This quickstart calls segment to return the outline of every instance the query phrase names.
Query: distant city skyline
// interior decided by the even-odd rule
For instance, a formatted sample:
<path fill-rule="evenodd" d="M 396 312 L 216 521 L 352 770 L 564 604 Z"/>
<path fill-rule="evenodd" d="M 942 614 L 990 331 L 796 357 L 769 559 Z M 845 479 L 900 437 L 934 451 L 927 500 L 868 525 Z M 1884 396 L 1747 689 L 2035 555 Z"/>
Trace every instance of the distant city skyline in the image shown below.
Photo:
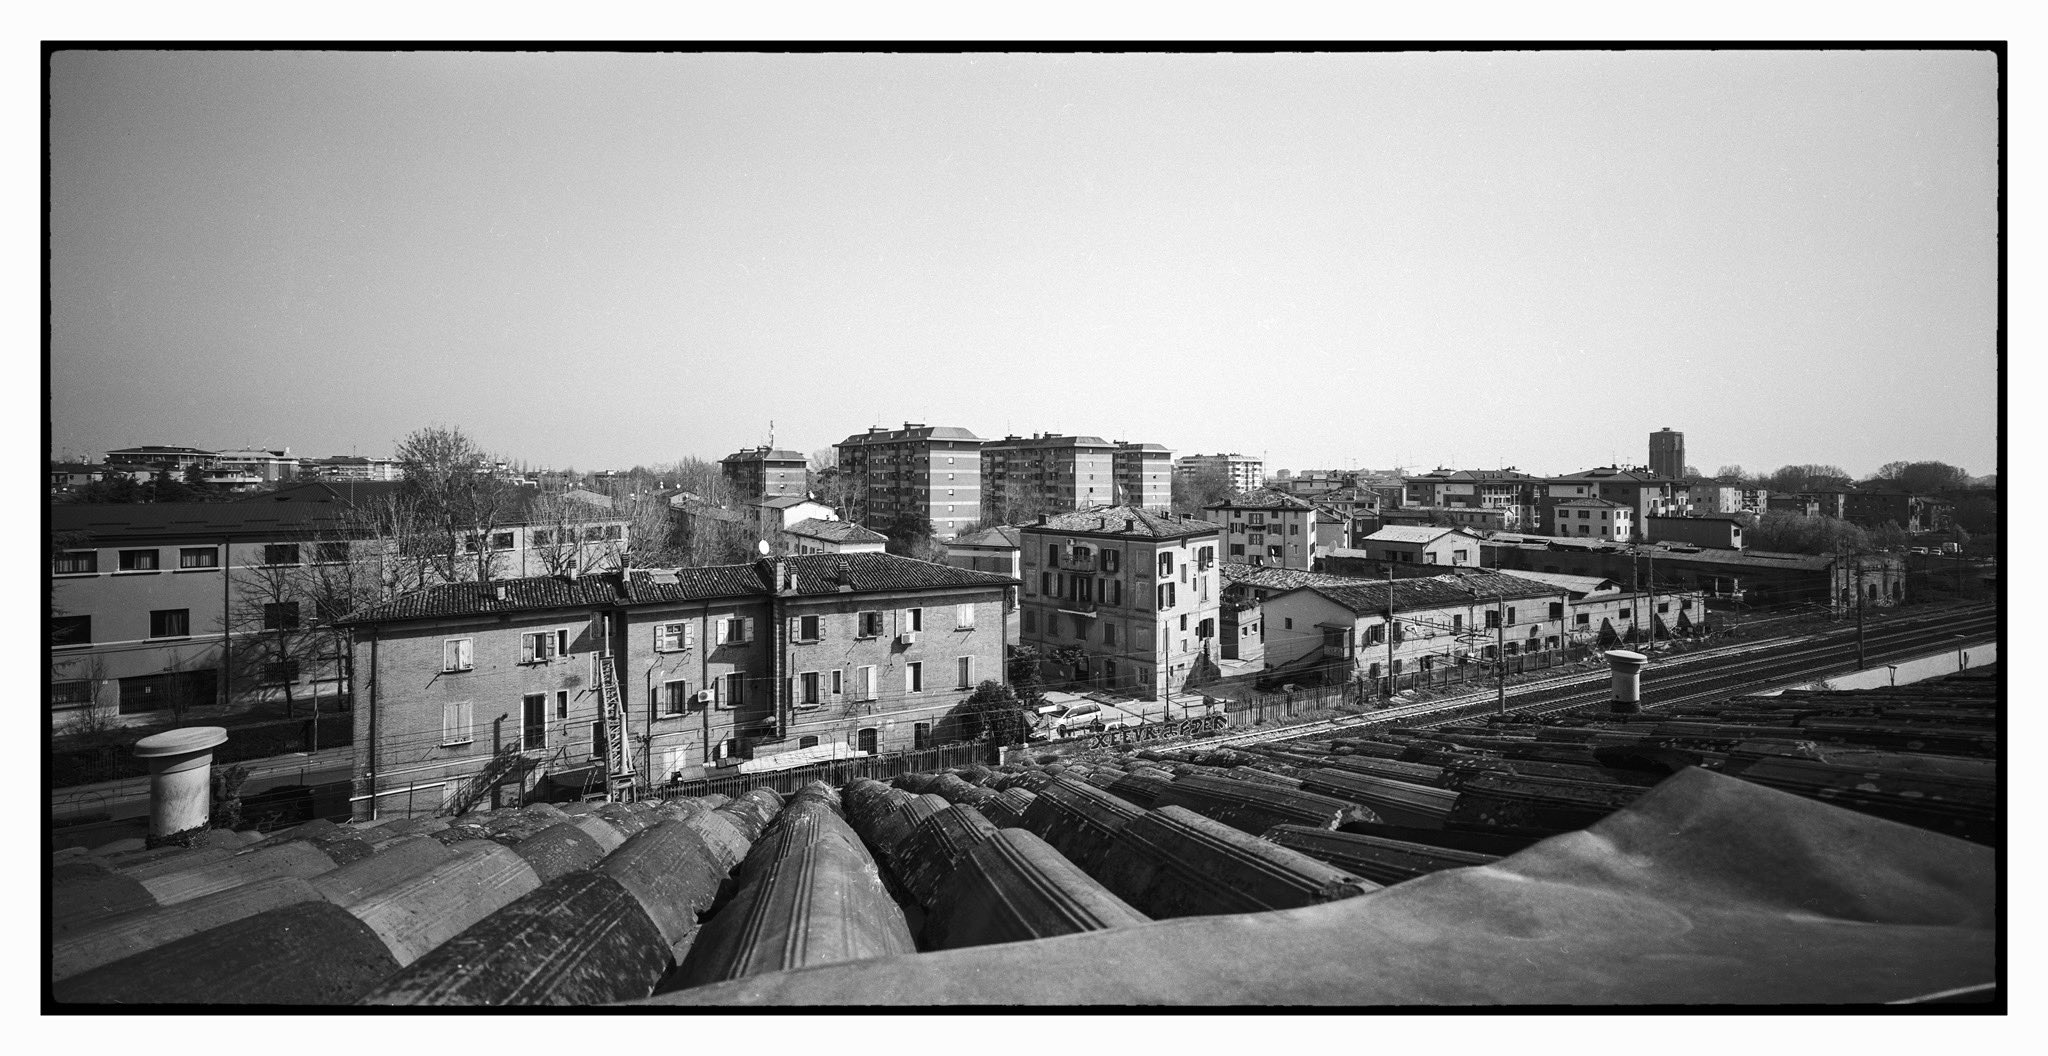
<path fill-rule="evenodd" d="M 1997 68 L 1989 51 L 1721 51 L 1227 55 L 773 55 L 70 51 L 50 66 L 50 455 L 151 443 L 382 455 L 414 427 L 458 424 L 486 449 L 551 467 L 613 468 L 719 456 L 768 441 L 809 454 L 873 425 L 956 424 L 987 438 L 1049 431 L 1261 456 L 1269 469 L 1499 467 L 1546 473 L 1648 461 L 1647 434 L 1665 426 L 1686 433 L 1687 461 L 1701 469 L 1835 463 L 1859 478 L 1902 458 L 1997 473 Z"/>

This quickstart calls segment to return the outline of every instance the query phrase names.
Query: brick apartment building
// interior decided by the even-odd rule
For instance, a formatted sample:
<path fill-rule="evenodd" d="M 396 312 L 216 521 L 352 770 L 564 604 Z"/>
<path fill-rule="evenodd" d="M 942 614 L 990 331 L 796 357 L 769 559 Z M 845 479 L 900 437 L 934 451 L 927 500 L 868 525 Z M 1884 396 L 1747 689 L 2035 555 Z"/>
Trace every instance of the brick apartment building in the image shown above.
<path fill-rule="evenodd" d="M 1298 569 L 1312 569 L 1320 557 L 1349 543 L 1348 519 L 1308 501 L 1263 489 L 1202 507 L 1205 518 L 1222 526 L 1225 560 Z"/>
<path fill-rule="evenodd" d="M 141 722 L 168 708 L 246 703 L 280 697 L 289 685 L 295 698 L 348 691 L 339 663 L 295 647 L 275 651 L 307 656 L 260 665 L 250 641 L 270 634 L 307 635 L 320 623 L 313 583 L 347 573 L 375 583 L 390 546 L 358 537 L 344 495 L 366 502 L 392 485 L 318 483 L 228 503 L 76 504 L 52 506 L 47 662 L 51 724 L 59 729 L 95 713 Z M 508 523 L 467 542 L 454 571 L 470 577 L 487 557 L 494 575 L 519 577 L 568 568 L 593 569 L 617 563 L 631 541 L 629 523 L 596 510 L 574 524 Z"/>
<path fill-rule="evenodd" d="M 1235 492 L 1248 492 L 1258 488 L 1264 483 L 1263 459 L 1235 453 L 1220 453 L 1213 455 L 1190 455 L 1177 459 L 1174 464 L 1177 479 L 1190 480 L 1199 473 L 1212 470 L 1220 471 Z"/>
<path fill-rule="evenodd" d="M 1105 506 L 1047 517 L 1021 527 L 1022 641 L 1047 647 L 1079 646 L 1086 656 L 1072 671 L 1046 672 L 1052 685 L 1076 684 L 1128 692 L 1148 701 L 1193 690 L 1218 674 L 1210 646 L 1219 632 L 1221 586 L 1217 567 L 1222 528 L 1207 521 L 1171 518 L 1130 506 Z"/>
<path fill-rule="evenodd" d="M 1005 613 L 1015 605 L 1015 580 L 885 554 L 861 553 L 765 559 L 749 564 L 447 585 L 396 598 L 351 615 L 358 681 L 355 781 L 360 814 L 433 813 L 505 752 L 568 788 L 604 787 L 613 745 L 622 745 L 636 784 L 696 776 L 754 759 L 836 743 L 866 754 L 920 748 L 963 736 L 957 707 L 982 679 L 1004 679 Z"/>
<path fill-rule="evenodd" d="M 743 450 L 720 459 L 721 475 L 732 487 L 739 502 L 758 502 L 768 499 L 791 496 L 800 497 L 807 495 L 807 457 L 798 452 L 762 446 Z"/>
<path fill-rule="evenodd" d="M 981 440 L 965 428 L 907 423 L 900 429 L 872 428 L 863 434 L 855 434 L 835 445 L 838 470 L 851 496 L 842 515 L 895 538 L 918 534 L 928 526 L 936 539 L 950 539 L 982 517 Z"/>
<path fill-rule="evenodd" d="M 1113 460 L 1117 490 L 1114 503 L 1158 511 L 1170 509 L 1173 472 L 1173 456 L 1171 450 L 1161 445 L 1117 440 L 1112 442 L 1115 448 Z"/>
<path fill-rule="evenodd" d="M 1585 499 L 1602 499 L 1628 507 L 1632 526 L 1641 527 L 1650 517 L 1671 515 L 1681 504 L 1684 490 L 1674 479 L 1657 476 L 1646 470 L 1609 466 L 1543 479 L 1537 523 L 1526 525 L 1523 530 L 1557 535 L 1574 534 L 1558 530 L 1557 506 L 1561 503 Z"/>

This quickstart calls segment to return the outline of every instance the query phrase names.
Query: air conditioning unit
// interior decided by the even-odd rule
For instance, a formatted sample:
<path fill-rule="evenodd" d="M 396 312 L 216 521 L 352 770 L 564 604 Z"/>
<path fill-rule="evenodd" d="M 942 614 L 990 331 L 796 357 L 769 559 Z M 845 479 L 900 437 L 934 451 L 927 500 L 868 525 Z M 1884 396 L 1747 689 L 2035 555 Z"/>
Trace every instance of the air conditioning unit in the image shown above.
<path fill-rule="evenodd" d="M 917 637 L 917 632 L 904 632 L 899 634 L 897 640 L 899 645 L 906 646 L 915 645 Z"/>
<path fill-rule="evenodd" d="M 698 691 L 694 696 L 694 702 L 701 705 L 713 703 L 715 699 L 715 691 L 706 689 Z"/>

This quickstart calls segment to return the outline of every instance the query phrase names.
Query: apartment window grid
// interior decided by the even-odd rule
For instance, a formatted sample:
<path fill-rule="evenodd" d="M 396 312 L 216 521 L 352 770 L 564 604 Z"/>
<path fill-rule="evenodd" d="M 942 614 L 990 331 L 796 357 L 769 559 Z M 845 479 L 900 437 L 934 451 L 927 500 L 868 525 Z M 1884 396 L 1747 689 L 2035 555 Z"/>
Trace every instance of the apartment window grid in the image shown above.
<path fill-rule="evenodd" d="M 151 572 L 159 570 L 159 555 L 157 549 L 122 550 L 118 552 L 118 570 L 122 572 Z"/>
<path fill-rule="evenodd" d="M 189 609 L 169 609 L 167 610 L 152 610 L 150 614 L 150 638 L 190 637 Z"/>
<path fill-rule="evenodd" d="M 67 551 L 57 556 L 53 561 L 53 575 L 72 575 L 96 573 L 98 569 L 98 552 L 91 550 L 84 551 Z"/>

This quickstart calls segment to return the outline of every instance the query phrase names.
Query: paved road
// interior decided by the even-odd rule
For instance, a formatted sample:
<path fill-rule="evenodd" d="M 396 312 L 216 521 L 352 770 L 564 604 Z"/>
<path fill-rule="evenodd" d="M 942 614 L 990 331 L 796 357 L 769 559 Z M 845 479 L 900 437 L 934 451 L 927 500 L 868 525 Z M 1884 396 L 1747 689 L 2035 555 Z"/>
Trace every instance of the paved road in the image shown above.
<path fill-rule="evenodd" d="M 297 753 L 241 762 L 251 773 L 242 790 L 244 797 L 277 786 L 302 784 L 313 785 L 348 780 L 353 761 L 353 746 L 343 746 L 312 753 Z M 139 777 L 64 788 L 50 793 L 49 816 L 53 822 L 80 815 L 107 814 L 116 819 L 147 816 L 149 808 L 149 778 Z"/>

